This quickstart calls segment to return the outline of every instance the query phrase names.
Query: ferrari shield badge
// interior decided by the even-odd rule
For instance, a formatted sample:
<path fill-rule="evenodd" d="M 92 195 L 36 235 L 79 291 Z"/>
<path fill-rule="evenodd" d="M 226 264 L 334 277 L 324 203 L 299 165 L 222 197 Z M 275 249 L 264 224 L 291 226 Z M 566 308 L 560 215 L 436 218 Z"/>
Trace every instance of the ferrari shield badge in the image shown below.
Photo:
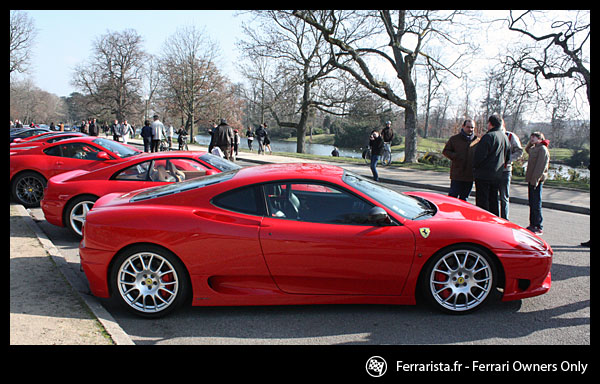
<path fill-rule="evenodd" d="M 427 238 L 430 234 L 430 228 L 420 228 L 419 231 L 421 235 L 423 238 Z"/>

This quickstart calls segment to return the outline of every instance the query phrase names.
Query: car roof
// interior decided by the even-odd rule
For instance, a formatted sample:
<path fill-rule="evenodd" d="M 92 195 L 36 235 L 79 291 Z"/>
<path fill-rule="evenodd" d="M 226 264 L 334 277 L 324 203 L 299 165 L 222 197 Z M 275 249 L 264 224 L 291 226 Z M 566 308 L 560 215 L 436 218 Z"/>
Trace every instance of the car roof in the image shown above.
<path fill-rule="evenodd" d="M 252 179 L 256 182 L 261 182 L 273 180 L 294 179 L 324 180 L 331 179 L 338 180 L 344 175 L 344 169 L 339 166 L 316 163 L 279 163 L 277 164 L 266 164 L 243 168 L 238 171 L 235 179 Z"/>

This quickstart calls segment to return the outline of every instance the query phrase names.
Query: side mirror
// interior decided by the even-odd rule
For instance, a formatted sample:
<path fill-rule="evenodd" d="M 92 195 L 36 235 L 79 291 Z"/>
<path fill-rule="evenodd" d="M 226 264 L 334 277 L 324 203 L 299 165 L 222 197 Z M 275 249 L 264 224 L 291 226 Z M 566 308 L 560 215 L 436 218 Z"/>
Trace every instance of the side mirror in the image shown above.
<path fill-rule="evenodd" d="M 376 206 L 371 209 L 368 214 L 368 220 L 370 223 L 379 224 L 383 224 L 389 222 L 389 217 L 387 213 L 383 208 Z"/>
<path fill-rule="evenodd" d="M 110 156 L 104 151 L 99 151 L 97 155 L 97 158 L 103 160 L 110 160 Z"/>
<path fill-rule="evenodd" d="M 205 173 L 205 176 L 208 176 L 213 175 L 218 173 L 220 173 L 212 169 L 207 169 Z"/>

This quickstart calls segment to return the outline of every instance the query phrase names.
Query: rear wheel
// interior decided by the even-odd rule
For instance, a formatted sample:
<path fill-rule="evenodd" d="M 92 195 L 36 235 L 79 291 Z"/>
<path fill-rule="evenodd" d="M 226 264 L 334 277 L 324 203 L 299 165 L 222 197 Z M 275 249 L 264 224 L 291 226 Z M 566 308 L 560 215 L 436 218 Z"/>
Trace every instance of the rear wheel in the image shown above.
<path fill-rule="evenodd" d="M 147 245 L 133 248 L 119 256 L 113 266 L 111 273 L 111 286 L 113 293 L 126 308 L 140 316 L 148 318 L 156 318 L 164 316 L 171 312 L 186 301 L 190 288 L 184 266 L 171 252 L 156 246 Z"/>
<path fill-rule="evenodd" d="M 422 289 L 425 296 L 435 307 L 447 313 L 466 314 L 478 309 L 490 298 L 490 293 L 495 290 L 497 277 L 494 261 L 487 252 L 477 247 L 469 245 L 459 245 L 444 250 L 434 256 L 431 263 L 429 263 L 422 281 Z"/>
<path fill-rule="evenodd" d="M 24 172 L 16 176 L 13 180 L 11 188 L 12 188 L 12 194 L 15 201 L 27 208 L 39 207 L 41 200 L 42 200 L 47 181 L 43 176 L 35 172 Z"/>

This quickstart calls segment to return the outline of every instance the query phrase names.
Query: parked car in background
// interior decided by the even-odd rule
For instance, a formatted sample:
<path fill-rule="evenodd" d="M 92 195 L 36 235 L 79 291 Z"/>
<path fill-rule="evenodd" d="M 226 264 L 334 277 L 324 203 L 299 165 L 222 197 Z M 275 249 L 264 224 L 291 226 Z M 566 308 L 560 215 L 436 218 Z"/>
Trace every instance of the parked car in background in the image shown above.
<path fill-rule="evenodd" d="M 10 143 L 12 143 L 15 139 L 19 138 L 21 139 L 40 134 L 41 133 L 47 132 L 51 132 L 49 129 L 45 128 L 32 128 L 26 127 L 28 128 L 18 128 L 20 129 L 11 130 L 10 135 Z"/>
<path fill-rule="evenodd" d="M 38 146 L 24 150 L 15 150 L 10 152 L 10 187 L 12 196 L 16 202 L 29 208 L 39 206 L 48 179 L 58 174 L 77 169 L 95 169 L 127 160 L 127 158 L 141 154 L 142 152 L 133 147 L 102 138 L 85 136 L 76 138 L 67 139 L 43 146 Z"/>
<path fill-rule="evenodd" d="M 158 152 L 139 155 L 117 164 L 92 171 L 86 170 L 77 170 L 63 173 L 49 179 L 41 205 L 46 220 L 53 225 L 66 226 L 75 236 L 81 236 L 82 229 L 85 221 L 86 215 L 98 198 L 106 194 L 118 192 L 123 193 L 164 184 L 179 182 L 231 170 L 240 169 L 239 165 L 214 155 L 200 151 L 188 152 Z"/>

